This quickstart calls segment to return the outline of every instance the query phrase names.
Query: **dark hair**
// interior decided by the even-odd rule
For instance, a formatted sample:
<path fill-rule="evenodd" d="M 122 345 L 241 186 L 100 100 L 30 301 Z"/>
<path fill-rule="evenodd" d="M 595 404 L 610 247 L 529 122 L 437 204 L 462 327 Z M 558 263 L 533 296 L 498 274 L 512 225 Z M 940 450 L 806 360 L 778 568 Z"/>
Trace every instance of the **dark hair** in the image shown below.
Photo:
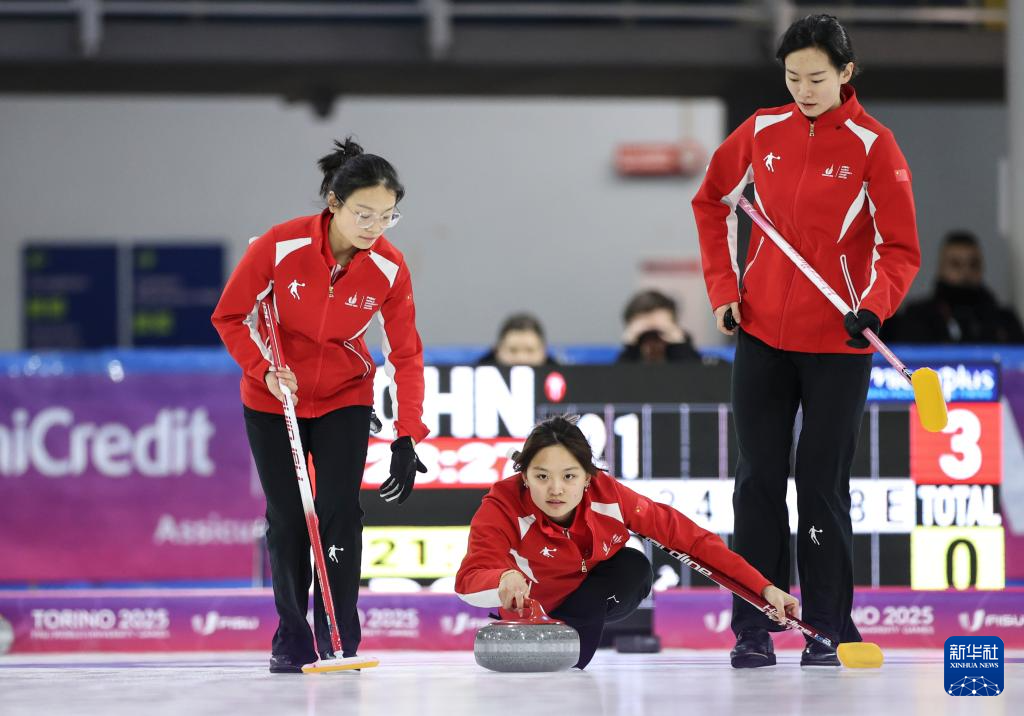
<path fill-rule="evenodd" d="M 657 290 L 645 290 L 634 295 L 625 306 L 623 314 L 623 323 L 629 323 L 635 316 L 661 309 L 668 309 L 672 314 L 674 320 L 677 316 L 677 305 L 674 300 Z"/>
<path fill-rule="evenodd" d="M 836 17 L 826 14 L 819 14 L 807 16 L 794 22 L 783 35 L 776 53 L 776 59 L 784 65 L 785 59 L 790 53 L 810 47 L 818 48 L 827 54 L 831 63 L 838 71 L 842 71 L 850 61 L 854 63 L 854 76 L 859 75 L 860 68 L 848 34 Z"/>
<path fill-rule="evenodd" d="M 498 337 L 498 343 L 511 331 L 531 331 L 538 335 L 542 341 L 545 341 L 545 336 L 543 328 L 539 320 L 531 314 L 527 313 L 518 313 L 510 316 L 503 322 L 499 330 Z"/>
<path fill-rule="evenodd" d="M 365 153 L 360 145 L 353 141 L 350 135 L 344 142 L 334 141 L 335 151 L 321 158 L 317 163 L 324 176 L 319 194 L 326 200 L 329 192 L 333 192 L 339 201 L 344 201 L 355 191 L 368 187 L 383 186 L 396 194 L 396 203 L 403 198 L 405 191 L 399 180 L 396 170 L 387 160 L 379 156 Z"/>
<path fill-rule="evenodd" d="M 512 453 L 513 465 L 517 472 L 524 473 L 540 450 L 555 445 L 560 445 L 567 449 L 580 464 L 588 475 L 595 475 L 599 470 L 594 463 L 591 446 L 577 424 L 579 415 L 563 415 L 546 419 L 535 426 L 527 438 L 521 451 Z"/>
<path fill-rule="evenodd" d="M 953 230 L 947 233 L 944 239 L 942 247 L 944 249 L 950 246 L 968 246 L 976 248 L 980 247 L 979 241 L 974 233 L 961 229 Z"/>

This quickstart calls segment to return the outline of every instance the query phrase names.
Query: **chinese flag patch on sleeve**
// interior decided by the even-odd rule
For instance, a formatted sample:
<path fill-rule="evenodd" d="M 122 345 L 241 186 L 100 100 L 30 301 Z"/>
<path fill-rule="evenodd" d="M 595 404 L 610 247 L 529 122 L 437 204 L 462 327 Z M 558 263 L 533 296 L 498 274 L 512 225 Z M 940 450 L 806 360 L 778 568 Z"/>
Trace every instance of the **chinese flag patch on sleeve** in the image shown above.
<path fill-rule="evenodd" d="M 909 182 L 909 174 L 907 169 L 903 168 L 899 168 L 894 170 L 894 174 L 896 182 Z"/>

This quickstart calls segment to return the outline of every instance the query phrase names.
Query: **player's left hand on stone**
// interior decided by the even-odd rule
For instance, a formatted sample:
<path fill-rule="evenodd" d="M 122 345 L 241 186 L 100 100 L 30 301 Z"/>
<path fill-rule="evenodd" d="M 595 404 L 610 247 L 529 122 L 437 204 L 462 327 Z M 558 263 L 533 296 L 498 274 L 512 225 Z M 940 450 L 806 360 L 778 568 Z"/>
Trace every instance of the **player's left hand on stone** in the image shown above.
<path fill-rule="evenodd" d="M 417 472 L 426 473 L 427 469 L 416 455 L 412 438 L 408 436 L 402 436 L 391 443 L 392 456 L 390 470 L 390 477 L 381 485 L 379 494 L 386 501 L 401 504 L 408 498 L 413 489 Z"/>
<path fill-rule="evenodd" d="M 869 347 L 870 343 L 862 334 L 863 329 L 869 329 L 877 335 L 881 325 L 879 317 L 870 310 L 862 309 L 855 313 L 851 311 L 844 316 L 844 327 L 852 339 L 846 342 L 851 347 L 861 349 Z"/>
<path fill-rule="evenodd" d="M 769 604 L 775 608 L 775 615 L 771 617 L 781 625 L 785 625 L 787 617 L 799 618 L 799 602 L 796 598 L 773 585 L 769 585 L 763 590 L 762 595 Z"/>

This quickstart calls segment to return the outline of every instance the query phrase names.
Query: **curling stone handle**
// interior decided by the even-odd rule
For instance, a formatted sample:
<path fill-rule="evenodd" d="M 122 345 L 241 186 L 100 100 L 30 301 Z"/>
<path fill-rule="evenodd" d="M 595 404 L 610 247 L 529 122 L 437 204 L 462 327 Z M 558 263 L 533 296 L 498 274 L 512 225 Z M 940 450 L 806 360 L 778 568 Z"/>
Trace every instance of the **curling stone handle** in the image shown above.
<path fill-rule="evenodd" d="M 547 616 L 543 607 L 537 600 L 527 597 L 524 601 L 524 607 L 520 610 L 500 608 L 499 615 L 502 620 L 520 620 L 539 619 Z"/>

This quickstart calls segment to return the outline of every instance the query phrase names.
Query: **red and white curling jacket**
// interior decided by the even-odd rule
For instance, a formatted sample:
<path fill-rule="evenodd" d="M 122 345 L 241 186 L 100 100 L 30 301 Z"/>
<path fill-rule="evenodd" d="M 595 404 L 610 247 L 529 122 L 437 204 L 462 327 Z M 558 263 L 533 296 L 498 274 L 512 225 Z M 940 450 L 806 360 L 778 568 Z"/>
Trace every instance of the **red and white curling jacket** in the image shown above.
<path fill-rule="evenodd" d="M 842 105 L 810 121 L 795 104 L 758 110 L 726 139 L 713 155 L 704 180 L 692 203 L 698 229 L 706 284 L 713 309 L 741 299 L 742 330 L 778 349 L 803 352 L 848 353 L 871 352 L 847 347 L 848 336 L 838 311 L 755 224 L 753 228 L 739 290 L 736 205 L 747 183 L 754 183 L 756 206 L 802 256 L 848 304 L 874 312 L 883 322 L 896 312 L 919 268 L 920 256 L 910 170 L 890 130 L 863 111 L 850 84 L 842 85 Z"/>
<path fill-rule="evenodd" d="M 421 420 L 424 391 L 422 344 L 415 325 L 415 309 L 410 274 L 401 253 L 381 235 L 369 250 L 358 251 L 343 269 L 335 260 L 327 237 L 331 213 L 326 210 L 319 215 L 300 217 L 272 227 L 268 232 L 252 241 L 232 274 L 211 318 L 230 354 L 242 368 L 241 393 L 243 404 L 254 410 L 281 414 L 284 406 L 270 393 L 263 378 L 271 364 L 258 303 L 272 292 L 279 319 L 279 333 L 285 362 L 297 377 L 299 401 L 295 409 L 299 418 L 315 418 L 340 408 L 355 405 L 373 405 L 373 383 L 375 368 L 363 337 L 375 315 L 383 325 L 383 352 L 397 418 L 395 426 L 397 436 L 410 436 L 418 442 L 430 432 Z"/>
<path fill-rule="evenodd" d="M 740 556 L 729 550 L 718 536 L 701 528 L 675 509 L 634 492 L 603 472 L 598 472 L 592 479 L 570 527 L 562 527 L 550 521 L 533 501 L 521 475 L 517 474 L 496 483 L 484 498 L 471 523 L 468 551 L 456 575 L 456 593 L 466 602 L 479 607 L 499 607 L 498 588 L 501 575 L 512 568 L 521 572 L 531 585 L 530 593 L 549 613 L 579 587 L 594 566 L 612 557 L 625 546 L 631 531 L 654 539 L 666 546 L 687 553 L 696 561 L 730 576 L 759 594 L 771 583 Z"/>

